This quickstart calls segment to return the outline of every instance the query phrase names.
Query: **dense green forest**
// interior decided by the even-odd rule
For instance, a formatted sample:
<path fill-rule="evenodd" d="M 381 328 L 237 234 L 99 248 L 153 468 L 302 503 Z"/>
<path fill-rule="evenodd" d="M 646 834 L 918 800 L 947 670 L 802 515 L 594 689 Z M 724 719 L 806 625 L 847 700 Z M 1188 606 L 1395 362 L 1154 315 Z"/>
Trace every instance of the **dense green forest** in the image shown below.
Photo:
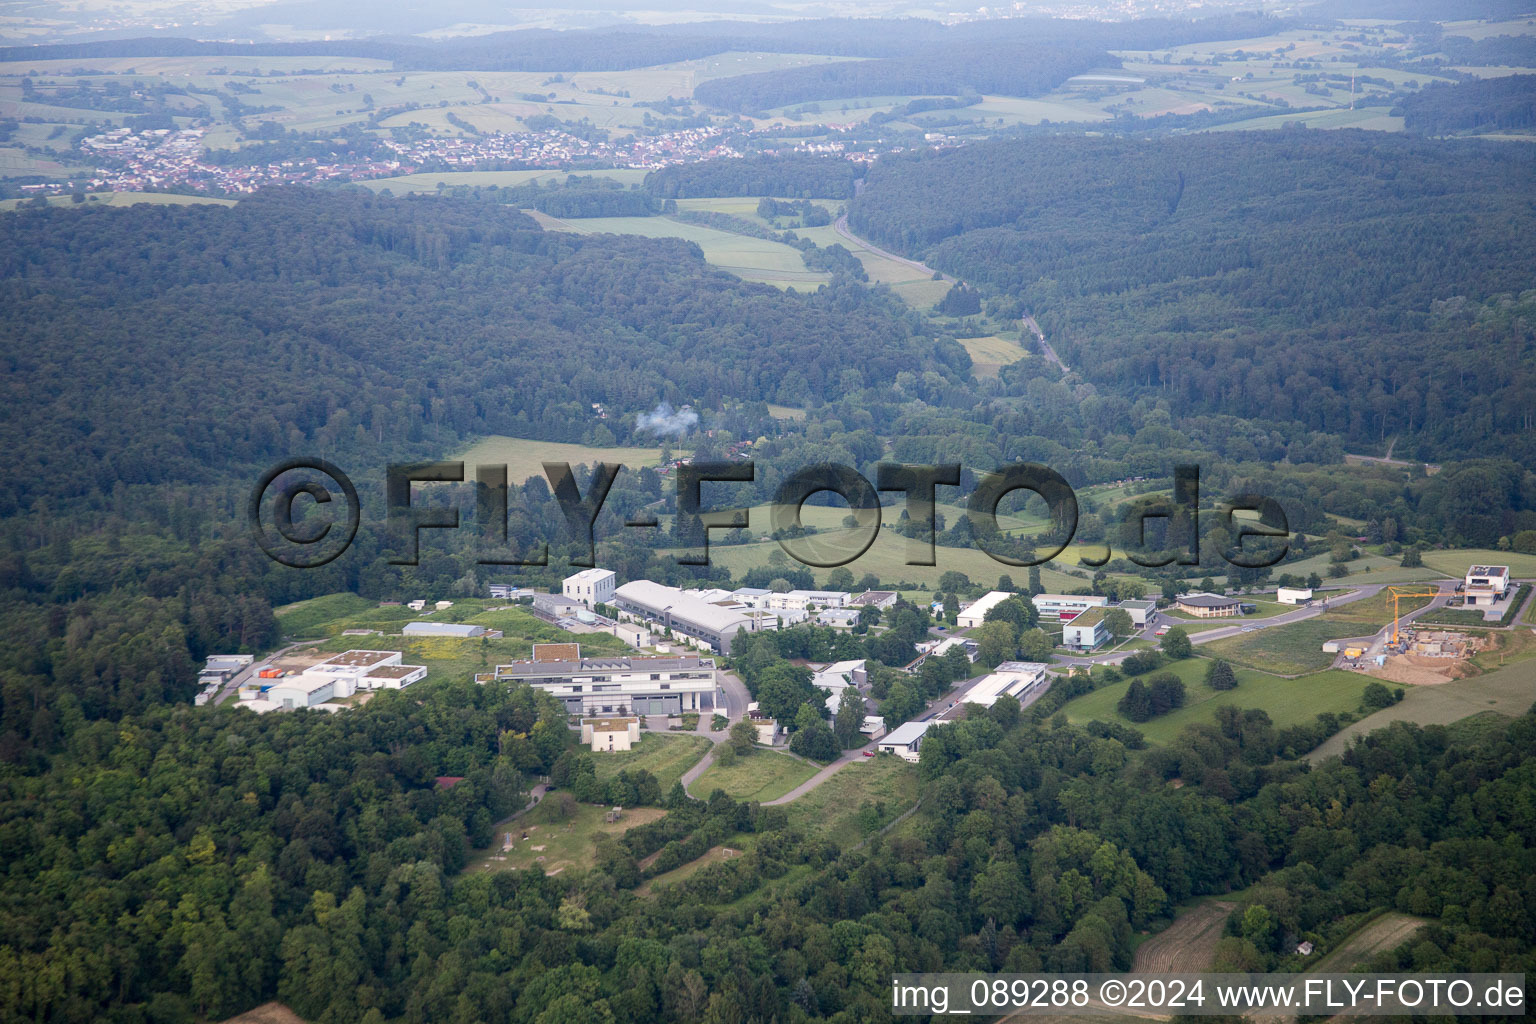
<path fill-rule="evenodd" d="M 890 382 L 904 371 L 957 381 L 960 369 L 933 356 L 894 301 L 858 287 L 789 296 L 709 268 L 695 246 L 677 241 L 545 233 L 513 209 L 449 199 L 388 200 L 350 192 L 277 191 L 252 197 L 233 208 L 143 206 L 123 211 L 27 211 L 0 221 L 0 323 L 11 399 L 30 411 L 5 423 L 5 442 L 17 484 L 3 502 L 7 513 L 27 508 L 42 494 L 84 498 L 123 485 L 205 480 L 304 450 L 381 467 L 390 454 L 441 452 L 461 437 L 489 433 L 582 442 L 594 427 L 590 404 L 600 401 L 618 413 L 612 428 L 626 432 L 660 400 L 718 407 L 726 396 L 760 395 L 798 402 L 837 397 L 854 383 L 843 371 L 857 364 L 860 384 Z M 49 469 L 61 449 L 74 453 L 67 473 Z"/>
<path fill-rule="evenodd" d="M 1536 127 L 1536 75 L 1510 75 L 1501 77 L 1466 82 L 1451 86 L 1440 85 L 1425 89 L 1402 102 L 1402 113 L 1407 131 L 1428 135 L 1447 135 L 1462 132 L 1497 130 L 1528 130 Z"/>
<path fill-rule="evenodd" d="M 1289 758 L 1313 740 L 1305 728 L 1277 731 L 1262 713 L 1236 711 L 1147 754 L 1127 729 L 1077 728 L 1051 716 L 1072 686 L 1025 715 L 1008 702 L 935 734 L 922 750 L 923 810 L 912 828 L 845 850 L 801 830 L 780 810 L 670 793 L 668 817 L 601 846 L 594 871 L 555 879 L 538 872 L 459 873 L 472 851 L 490 842 L 493 822 L 522 801 L 522 779 L 558 761 L 567 737 L 559 716 L 528 692 L 454 683 L 383 697 L 348 715 L 257 716 L 176 707 L 78 731 L 47 773 L 3 779 L 0 830 L 12 869 L 0 883 L 0 1020 L 192 1021 L 194 1014 L 225 1015 L 275 995 L 314 1021 L 740 1022 L 886 1020 L 889 974 L 904 970 L 1104 971 L 1128 967 L 1133 931 L 1157 924 L 1189 897 L 1252 885 L 1252 909 L 1231 922 L 1217 965 L 1236 971 L 1286 968 L 1300 938 L 1328 942 L 1337 921 L 1381 907 L 1439 918 L 1411 947 L 1378 956 L 1377 969 L 1531 970 L 1536 929 L 1531 798 L 1536 717 L 1486 724 L 1475 732 L 1396 725 L 1312 770 Z M 646 896 L 635 893 L 652 853 L 663 869 L 739 833 L 757 836 L 750 852 Z"/>
<path fill-rule="evenodd" d="M 1536 212 L 1528 202 L 1536 183 L 1536 156 L 1527 147 L 1482 143 L 1437 143 L 1364 132 L 1215 133 L 1177 138 L 994 142 L 878 162 L 850 209 L 850 225 L 860 234 L 925 259 L 988 292 L 992 308 L 1015 316 L 1032 310 L 1064 357 L 1085 380 L 1122 395 L 1166 397 L 1177 413 L 1289 422 L 1361 445 L 1403 434 L 1397 450 L 1429 457 L 1488 455 L 1489 443 L 1529 464 L 1536 456 L 1529 266 L 1536 263 Z"/>

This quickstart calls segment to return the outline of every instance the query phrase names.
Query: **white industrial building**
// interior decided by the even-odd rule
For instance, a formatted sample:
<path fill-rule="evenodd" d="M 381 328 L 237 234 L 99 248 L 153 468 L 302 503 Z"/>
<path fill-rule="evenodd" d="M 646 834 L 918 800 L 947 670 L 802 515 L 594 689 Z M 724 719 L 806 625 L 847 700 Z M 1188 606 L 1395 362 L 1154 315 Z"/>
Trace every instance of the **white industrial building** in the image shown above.
<path fill-rule="evenodd" d="M 526 683 L 560 699 L 570 713 L 596 716 L 618 714 L 671 714 L 702 709 L 704 696 L 713 696 L 716 688 L 716 664 L 712 658 L 685 656 L 611 656 L 581 657 L 579 644 L 535 644 L 532 659 L 496 666 L 493 673 L 476 676 L 479 683 L 513 681 Z"/>
<path fill-rule="evenodd" d="M 1062 621 L 1071 619 L 1090 608 L 1108 606 L 1108 597 L 1101 595 L 1076 595 L 1040 594 L 1032 597 L 1032 601 L 1042 622 L 1051 620 Z"/>
<path fill-rule="evenodd" d="M 1301 588 L 1279 587 L 1276 593 L 1277 601 L 1282 604 L 1291 605 L 1305 604 L 1313 599 L 1313 590 L 1309 588 Z"/>
<path fill-rule="evenodd" d="M 664 629 L 701 640 L 720 653 L 728 654 L 738 632 L 753 632 L 766 628 L 777 628 L 778 620 L 764 613 L 716 604 L 673 588 L 645 580 L 636 580 L 617 587 L 612 602 L 625 616 L 658 624 Z"/>
<path fill-rule="evenodd" d="M 972 628 L 982 625 L 985 620 L 985 615 L 999 604 L 1016 595 L 1001 591 L 993 591 L 986 594 L 974 602 L 962 608 L 957 617 L 957 626 L 961 628 Z"/>
<path fill-rule="evenodd" d="M 899 598 L 898 592 L 890 591 L 871 590 L 862 593 L 851 599 L 850 604 L 859 607 L 867 606 L 879 609 L 885 609 L 895 606 Z"/>
<path fill-rule="evenodd" d="M 562 586 L 562 593 L 566 598 L 580 603 L 589 609 L 598 604 L 610 604 L 617 586 L 616 575 L 613 571 L 600 568 L 589 568 L 564 579 Z"/>
<path fill-rule="evenodd" d="M 859 610 L 855 608 L 827 608 L 816 613 L 816 624 L 821 626 L 850 629 L 857 625 L 859 620 Z"/>
<path fill-rule="evenodd" d="M 1004 696 L 1021 700 L 1037 687 L 1048 686 L 1047 665 L 1041 662 L 1001 662 L 992 673 L 985 677 L 967 692 L 963 699 L 963 703 L 990 707 Z"/>
<path fill-rule="evenodd" d="M 936 723 L 929 721 L 904 723 L 880 739 L 877 744 L 877 750 L 883 753 L 892 753 L 910 762 L 917 763 L 920 758 L 919 750 L 924 736 Z"/>
<path fill-rule="evenodd" d="M 426 666 L 402 665 L 402 653 L 395 651 L 352 650 L 336 655 L 297 674 L 280 678 L 268 687 L 261 696 L 286 708 L 313 706 L 332 699 L 349 697 L 358 690 L 399 689 L 426 677 Z"/>

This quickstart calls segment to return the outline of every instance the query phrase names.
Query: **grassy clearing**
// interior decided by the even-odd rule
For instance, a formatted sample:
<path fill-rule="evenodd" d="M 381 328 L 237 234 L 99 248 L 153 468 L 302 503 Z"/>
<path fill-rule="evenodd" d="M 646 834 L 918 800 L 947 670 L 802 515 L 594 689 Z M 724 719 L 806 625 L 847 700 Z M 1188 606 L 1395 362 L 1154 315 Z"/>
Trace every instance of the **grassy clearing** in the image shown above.
<path fill-rule="evenodd" d="M 1299 675 L 1324 669 L 1332 664 L 1336 655 L 1322 651 L 1323 642 L 1353 635 L 1363 635 L 1358 627 L 1352 631 L 1338 622 L 1322 617 L 1217 640 L 1201 645 L 1202 653 L 1225 659 L 1234 664 L 1284 675 Z"/>
<path fill-rule="evenodd" d="M 1265 711 L 1278 729 L 1305 722 L 1326 711 L 1341 712 L 1357 710 L 1367 677 L 1341 671 L 1327 671 L 1291 680 L 1245 668 L 1236 669 L 1239 685 L 1235 690 L 1222 692 L 1210 690 L 1203 682 L 1208 660 L 1191 658 L 1167 668 L 1186 682 L 1186 706 L 1144 723 L 1132 723 L 1118 712 L 1116 704 L 1129 687 L 1129 681 L 1112 684 L 1069 702 L 1063 709 L 1072 723 L 1084 723 L 1094 720 L 1119 722 L 1143 732 L 1149 743 L 1162 744 L 1170 741 L 1189 724 L 1215 722 L 1217 707 L 1227 704 L 1246 709 L 1255 708 Z"/>
<path fill-rule="evenodd" d="M 336 593 L 290 604 L 273 610 L 281 632 L 285 636 L 326 635 L 320 627 L 336 620 L 368 613 L 378 608 L 378 602 L 352 593 Z"/>
<path fill-rule="evenodd" d="M 934 566 L 906 565 L 908 540 L 892 531 L 883 530 L 870 549 L 846 566 L 858 577 L 865 573 L 872 573 L 885 582 L 893 584 L 902 581 L 934 588 L 943 572 L 954 570 L 964 573 L 975 582 L 990 585 L 1006 573 L 1022 584 L 1028 570 L 996 561 L 978 548 L 936 547 Z M 752 544 L 727 546 L 711 545 L 710 562 L 724 566 L 738 577 L 751 568 L 768 565 L 771 552 L 781 549 L 775 541 L 765 541 Z M 1042 583 L 1048 591 L 1057 592 L 1085 586 L 1087 581 L 1061 572 L 1062 567 L 1072 567 L 1072 561 L 1055 561 L 1041 567 Z M 857 531 L 828 529 L 814 538 L 818 545 L 826 545 L 829 550 L 848 550 L 849 539 L 863 536 Z M 753 518 L 754 531 L 763 529 L 767 521 Z"/>
<path fill-rule="evenodd" d="M 810 834 L 820 835 L 844 848 L 854 845 L 874 830 L 886 825 L 916 803 L 919 787 L 916 767 L 900 758 L 885 756 L 871 759 L 860 759 L 844 767 L 819 786 L 786 806 L 792 825 Z M 866 803 L 876 806 L 869 812 L 863 811 Z"/>
<path fill-rule="evenodd" d="M 718 787 L 737 800 L 762 802 L 782 796 L 814 775 L 818 768 L 812 764 L 786 754 L 765 750 L 755 750 L 728 766 L 713 763 L 691 787 L 691 793 L 705 799 Z"/>
<path fill-rule="evenodd" d="M 669 217 L 618 217 L 565 220 L 543 216 L 536 218 L 547 227 L 581 233 L 607 233 L 679 238 L 698 244 L 708 263 L 745 280 L 769 284 L 782 288 L 794 287 L 800 290 L 813 290 L 831 280 L 830 275 L 807 270 L 798 250 L 782 243 L 679 221 Z"/>
<path fill-rule="evenodd" d="M 467 475 L 473 472 L 469 467 L 483 464 L 508 466 L 508 482 L 520 484 L 533 476 L 543 476 L 542 462 L 565 462 L 573 466 L 598 462 L 616 462 L 635 470 L 660 464 L 660 448 L 600 447 L 509 437 L 496 435 L 482 438 L 469 448 L 453 456 L 455 460 L 465 462 Z"/>
<path fill-rule="evenodd" d="M 1027 357 L 1027 353 L 1020 347 L 1017 341 L 993 335 L 987 337 L 958 339 L 960 344 L 972 358 L 973 373 L 977 378 L 998 376 L 1001 367 Z"/>
<path fill-rule="evenodd" d="M 1434 686 L 1408 686 L 1403 701 L 1354 723 L 1326 741 L 1307 756 L 1313 761 L 1343 753 L 1357 735 L 1363 735 L 1399 720 L 1421 725 L 1446 725 L 1488 711 L 1515 718 L 1525 713 L 1536 699 L 1536 662 L 1527 660 L 1481 675 Z"/>
<path fill-rule="evenodd" d="M 686 771 L 699 761 L 712 744 L 707 737 L 677 733 L 661 733 L 642 730 L 639 745 L 628 751 L 596 754 L 593 758 L 597 779 L 604 780 L 617 776 L 620 771 L 643 769 L 656 776 L 663 792 L 670 790 Z"/>
<path fill-rule="evenodd" d="M 657 820 L 667 813 L 662 808 L 626 808 L 620 821 L 611 824 L 604 821 L 606 808 L 578 803 L 568 818 L 560 817 L 557 800 L 546 799 L 526 815 L 498 829 L 490 849 L 474 857 L 465 868 L 465 872 L 540 869 L 547 874 L 556 874 L 566 870 L 579 871 L 591 868 L 595 860 L 595 842 L 601 835 L 620 835 L 631 828 Z M 501 841 L 507 831 L 514 836 L 513 849 L 502 854 Z"/>
<path fill-rule="evenodd" d="M 898 260 L 894 260 L 864 245 L 857 240 L 841 234 L 831 225 L 813 228 L 796 229 L 796 234 L 824 247 L 838 244 L 850 250 L 864 267 L 871 283 L 888 285 L 895 294 L 912 307 L 925 310 L 931 307 L 946 294 L 950 286 L 947 282 L 933 280 L 932 275 Z"/>
<path fill-rule="evenodd" d="M 236 201 L 221 198 L 163 193 L 118 192 L 114 193 L 91 193 L 84 204 L 75 204 L 69 195 L 48 196 L 47 201 L 51 207 L 88 206 L 127 207 L 140 204 L 159 205 L 209 205 L 234 206 Z M 31 199 L 11 199 L 0 201 L 0 210 L 9 211 L 17 209 L 21 204 L 31 202 Z M 34 173 L 9 167 L 0 159 L 0 173 Z"/>

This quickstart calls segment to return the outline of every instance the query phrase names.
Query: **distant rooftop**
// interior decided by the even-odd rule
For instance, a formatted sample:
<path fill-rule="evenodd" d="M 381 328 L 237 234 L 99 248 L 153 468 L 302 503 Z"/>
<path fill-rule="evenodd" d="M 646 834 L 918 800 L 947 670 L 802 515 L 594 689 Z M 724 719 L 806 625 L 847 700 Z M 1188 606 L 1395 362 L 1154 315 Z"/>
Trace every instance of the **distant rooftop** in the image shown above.
<path fill-rule="evenodd" d="M 1188 606 L 1214 608 L 1227 607 L 1239 604 L 1239 599 L 1226 597 L 1204 592 L 1198 592 L 1179 596 L 1177 602 Z"/>
<path fill-rule="evenodd" d="M 639 719 L 635 717 L 607 717 L 603 718 L 583 718 L 580 723 L 585 726 L 591 726 L 596 732 L 615 732 L 627 730 L 630 725 L 638 723 Z"/>
<path fill-rule="evenodd" d="M 532 661 L 537 662 L 563 662 L 580 660 L 580 643 L 542 643 L 533 645 L 532 652 Z"/>
<path fill-rule="evenodd" d="M 320 664 L 327 665 L 360 668 L 368 668 L 382 663 L 398 656 L 399 652 L 391 651 L 351 650 L 335 656 Z"/>
<path fill-rule="evenodd" d="M 1086 610 L 1073 618 L 1068 624 L 1072 626 L 1091 626 L 1103 620 L 1107 613 L 1107 609 L 1103 607 L 1094 607 Z"/>
<path fill-rule="evenodd" d="M 1509 572 L 1508 566 L 1472 566 L 1468 571 L 1467 576 L 1506 577 Z"/>

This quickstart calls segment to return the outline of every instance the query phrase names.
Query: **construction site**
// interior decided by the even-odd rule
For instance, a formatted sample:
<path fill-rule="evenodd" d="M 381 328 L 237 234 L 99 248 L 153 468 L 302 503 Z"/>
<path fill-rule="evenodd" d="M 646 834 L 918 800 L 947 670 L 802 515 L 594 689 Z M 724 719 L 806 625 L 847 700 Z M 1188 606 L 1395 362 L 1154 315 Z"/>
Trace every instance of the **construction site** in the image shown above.
<path fill-rule="evenodd" d="M 1436 685 L 1475 674 L 1468 664 L 1469 659 L 1482 650 L 1487 641 L 1485 637 L 1453 630 L 1431 629 L 1416 630 L 1409 628 L 1401 631 L 1396 640 L 1385 645 L 1378 657 L 1363 662 L 1362 668 L 1367 674 L 1385 681 L 1416 685 Z"/>

